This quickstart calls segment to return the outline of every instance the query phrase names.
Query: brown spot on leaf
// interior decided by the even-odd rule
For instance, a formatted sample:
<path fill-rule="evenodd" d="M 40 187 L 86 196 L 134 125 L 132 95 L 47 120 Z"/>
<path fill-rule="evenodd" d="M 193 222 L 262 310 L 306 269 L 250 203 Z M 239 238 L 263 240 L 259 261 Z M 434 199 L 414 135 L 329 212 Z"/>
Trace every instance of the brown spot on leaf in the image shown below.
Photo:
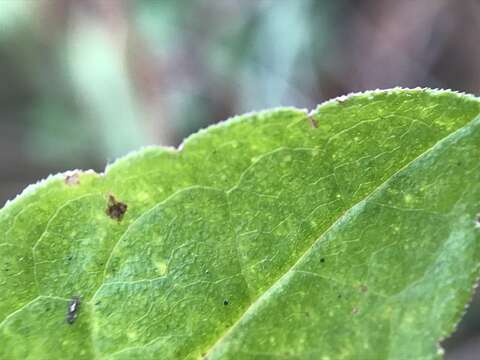
<path fill-rule="evenodd" d="M 362 293 L 366 293 L 368 290 L 368 286 L 364 284 L 360 285 L 360 288 L 359 288 Z"/>
<path fill-rule="evenodd" d="M 318 124 L 316 120 L 311 116 L 309 116 L 308 119 L 309 122 L 311 127 L 316 129 L 317 127 L 318 129 Z"/>
<path fill-rule="evenodd" d="M 78 172 L 75 172 L 66 174 L 64 179 L 64 183 L 68 186 L 75 186 L 80 184 L 80 177 Z"/>
<path fill-rule="evenodd" d="M 121 221 L 123 217 L 127 210 L 127 204 L 121 202 L 116 200 L 114 196 L 110 194 L 109 196 L 108 203 L 106 211 L 106 214 L 111 218 L 118 221 Z"/>

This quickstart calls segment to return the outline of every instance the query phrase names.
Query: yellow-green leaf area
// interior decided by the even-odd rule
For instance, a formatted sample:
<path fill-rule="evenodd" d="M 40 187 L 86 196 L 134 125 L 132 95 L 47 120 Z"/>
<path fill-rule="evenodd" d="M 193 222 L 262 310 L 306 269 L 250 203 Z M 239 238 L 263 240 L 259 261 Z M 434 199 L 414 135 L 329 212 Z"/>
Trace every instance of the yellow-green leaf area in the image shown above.
<path fill-rule="evenodd" d="M 197 133 L 186 140 L 179 150 L 149 147 L 116 161 L 102 174 L 80 172 L 57 175 L 30 187 L 0 211 L 0 359 L 435 359 L 440 357 L 438 342 L 453 331 L 463 312 L 479 273 L 480 255 L 478 215 L 480 208 L 480 103 L 475 97 L 447 91 L 394 89 L 353 95 L 328 101 L 310 113 L 289 107 L 242 115 Z M 79 307 L 71 306 L 74 298 L 80 298 Z"/>

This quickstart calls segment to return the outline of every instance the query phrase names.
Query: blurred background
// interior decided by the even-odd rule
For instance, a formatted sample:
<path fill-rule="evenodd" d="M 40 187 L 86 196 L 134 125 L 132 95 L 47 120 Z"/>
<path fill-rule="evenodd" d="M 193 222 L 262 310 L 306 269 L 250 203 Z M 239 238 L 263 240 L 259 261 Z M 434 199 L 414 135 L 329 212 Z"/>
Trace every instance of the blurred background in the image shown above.
<path fill-rule="evenodd" d="M 398 86 L 448 88 L 480 95 L 480 48 L 477 43 L 480 30 L 480 0 L 361 0 L 0 0 L 0 207 L 29 184 L 56 172 L 77 168 L 103 170 L 107 162 L 147 144 L 178 145 L 184 137 L 199 129 L 237 114 L 260 109 L 288 105 L 311 109 L 324 100 L 354 91 Z M 478 294 L 455 335 L 444 342 L 447 360 L 480 359 L 480 347 L 480 297 Z"/>

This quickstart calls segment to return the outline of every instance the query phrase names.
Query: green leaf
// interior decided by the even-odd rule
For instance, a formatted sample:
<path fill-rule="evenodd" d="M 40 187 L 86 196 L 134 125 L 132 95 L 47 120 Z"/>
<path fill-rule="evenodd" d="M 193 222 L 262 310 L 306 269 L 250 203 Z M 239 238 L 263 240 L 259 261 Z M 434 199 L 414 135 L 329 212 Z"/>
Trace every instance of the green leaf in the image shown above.
<path fill-rule="evenodd" d="M 446 91 L 392 89 L 339 98 L 320 105 L 310 116 L 303 110 L 280 109 L 241 116 L 190 137 L 179 150 L 149 147 L 117 161 L 102 174 L 80 172 L 58 175 L 31 187 L 0 211 L 0 359 L 240 359 L 432 359 L 440 357 L 438 342 L 453 331 L 472 292 L 480 264 L 479 226 L 474 222 L 480 207 L 480 102 L 474 97 Z M 81 300 L 77 308 L 68 310 L 76 296 Z"/>

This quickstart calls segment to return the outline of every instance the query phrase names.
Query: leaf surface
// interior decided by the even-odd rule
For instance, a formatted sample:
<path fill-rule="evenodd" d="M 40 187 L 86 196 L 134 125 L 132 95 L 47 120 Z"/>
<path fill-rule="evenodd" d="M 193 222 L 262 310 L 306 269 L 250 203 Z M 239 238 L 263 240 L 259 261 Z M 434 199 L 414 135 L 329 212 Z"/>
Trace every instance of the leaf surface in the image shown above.
<path fill-rule="evenodd" d="M 479 229 L 475 222 L 480 206 L 480 103 L 476 98 L 447 91 L 392 89 L 348 96 L 324 103 L 309 115 L 297 109 L 281 109 L 243 115 L 189 137 L 180 151 L 150 147 L 114 162 L 101 176 L 92 172 L 58 175 L 30 188 L 0 211 L 0 359 L 277 359 L 433 359 L 439 357 L 438 341 L 451 333 L 463 312 L 480 269 Z M 72 324 L 66 321 L 72 298 L 81 298 Z"/>

